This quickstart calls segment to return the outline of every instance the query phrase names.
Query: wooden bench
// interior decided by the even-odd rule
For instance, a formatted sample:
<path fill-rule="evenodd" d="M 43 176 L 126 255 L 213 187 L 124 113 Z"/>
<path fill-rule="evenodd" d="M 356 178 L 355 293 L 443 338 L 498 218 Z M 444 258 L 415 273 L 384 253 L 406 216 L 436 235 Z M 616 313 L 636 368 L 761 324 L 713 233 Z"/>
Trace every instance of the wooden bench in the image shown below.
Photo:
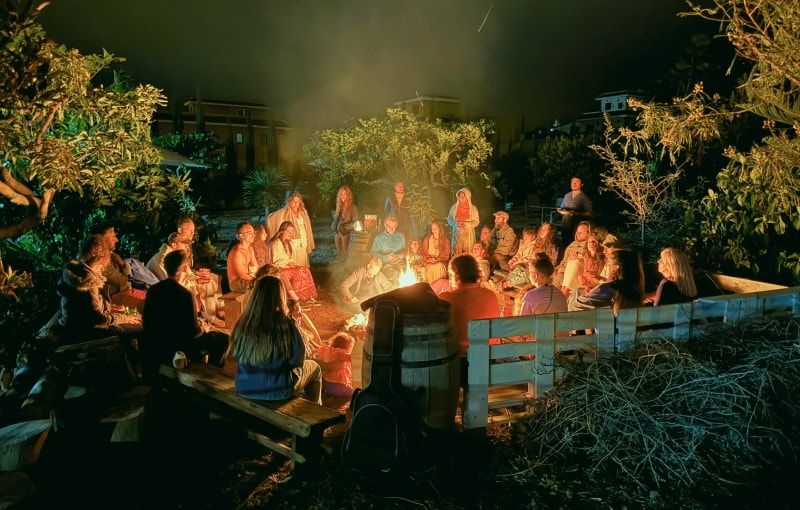
<path fill-rule="evenodd" d="M 160 365 L 160 374 L 175 386 L 184 390 L 192 390 L 191 394 L 207 405 L 212 413 L 220 415 L 246 431 L 248 437 L 271 450 L 290 459 L 294 468 L 295 464 L 315 460 L 319 454 L 324 430 L 330 426 L 344 422 L 345 414 L 298 397 L 287 400 L 271 402 L 247 399 L 235 393 L 234 378 L 219 368 L 203 364 L 193 364 L 180 370 L 167 365 Z"/>

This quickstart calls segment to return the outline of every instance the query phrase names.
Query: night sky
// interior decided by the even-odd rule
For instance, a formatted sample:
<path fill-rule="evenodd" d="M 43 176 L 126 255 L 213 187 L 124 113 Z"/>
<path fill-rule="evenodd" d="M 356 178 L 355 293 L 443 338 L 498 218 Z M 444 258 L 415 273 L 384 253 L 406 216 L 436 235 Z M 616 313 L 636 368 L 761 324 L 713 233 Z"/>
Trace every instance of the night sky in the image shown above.
<path fill-rule="evenodd" d="M 445 95 L 461 98 L 468 114 L 526 117 L 527 126 L 549 125 L 555 117 L 567 121 L 583 112 L 596 109 L 595 95 L 602 92 L 648 86 L 654 75 L 667 68 L 697 23 L 675 16 L 687 7 L 683 0 L 343 0 L 314 1 L 298 0 L 53 0 L 40 19 L 52 39 L 87 52 L 105 49 L 128 60 L 123 67 L 138 81 L 151 83 L 163 89 L 167 96 L 185 99 L 194 95 L 199 85 L 202 97 L 264 103 L 302 131 L 336 125 L 349 117 L 378 114 L 395 100 L 421 95 Z"/>

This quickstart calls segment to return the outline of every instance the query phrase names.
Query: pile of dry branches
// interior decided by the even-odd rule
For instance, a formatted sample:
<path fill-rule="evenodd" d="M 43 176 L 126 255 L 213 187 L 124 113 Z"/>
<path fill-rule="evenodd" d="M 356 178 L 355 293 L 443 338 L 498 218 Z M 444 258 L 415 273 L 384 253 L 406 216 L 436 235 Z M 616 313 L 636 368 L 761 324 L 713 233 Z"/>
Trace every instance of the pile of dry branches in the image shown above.
<path fill-rule="evenodd" d="M 623 354 L 587 364 L 567 366 L 568 381 L 548 397 L 529 424 L 529 430 L 520 440 L 505 477 L 526 483 L 541 476 L 542 471 L 578 474 L 579 478 L 596 488 L 596 495 L 616 493 L 622 499 L 644 501 L 657 494 L 674 502 L 701 492 L 711 497 L 732 496 L 761 479 L 767 471 L 783 464 L 795 465 L 795 447 L 800 444 L 796 423 L 800 423 L 800 322 L 790 319 L 752 321 L 735 328 L 716 328 L 684 344 L 651 341 Z"/>

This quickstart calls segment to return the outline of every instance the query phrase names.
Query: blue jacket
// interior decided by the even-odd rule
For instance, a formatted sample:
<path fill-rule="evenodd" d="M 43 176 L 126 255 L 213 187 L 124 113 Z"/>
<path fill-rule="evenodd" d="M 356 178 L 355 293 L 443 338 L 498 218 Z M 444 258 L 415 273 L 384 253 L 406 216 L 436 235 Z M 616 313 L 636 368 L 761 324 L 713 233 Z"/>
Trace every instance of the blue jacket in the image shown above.
<path fill-rule="evenodd" d="M 284 400 L 292 397 L 294 393 L 294 387 L 299 378 L 294 372 L 295 368 L 302 367 L 305 357 L 305 346 L 296 325 L 292 321 L 289 328 L 292 335 L 292 352 L 289 358 L 273 358 L 263 365 L 258 366 L 238 363 L 236 377 L 236 390 L 238 394 L 246 398 L 271 401 L 278 400 Z"/>
<path fill-rule="evenodd" d="M 385 231 L 375 236 L 371 250 L 371 254 L 387 263 L 389 254 L 400 255 L 406 250 L 406 241 L 404 235 L 398 231 L 395 231 L 392 235 Z"/>

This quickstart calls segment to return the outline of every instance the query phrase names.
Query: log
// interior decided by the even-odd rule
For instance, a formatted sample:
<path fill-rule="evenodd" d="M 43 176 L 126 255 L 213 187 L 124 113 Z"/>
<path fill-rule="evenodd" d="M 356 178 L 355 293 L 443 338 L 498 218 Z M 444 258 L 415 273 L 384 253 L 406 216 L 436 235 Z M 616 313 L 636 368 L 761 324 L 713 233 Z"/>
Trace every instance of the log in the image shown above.
<path fill-rule="evenodd" d="M 145 406 L 151 390 L 150 386 L 137 386 L 120 394 L 108 405 L 99 421 L 105 424 L 115 424 L 110 441 L 115 442 L 138 442 L 141 438 L 141 434 L 144 418 Z"/>
<path fill-rule="evenodd" d="M 40 453 L 51 427 L 51 420 L 32 420 L 18 423 L 0 429 L 0 471 L 16 471 L 32 466 L 38 461 Z"/>

